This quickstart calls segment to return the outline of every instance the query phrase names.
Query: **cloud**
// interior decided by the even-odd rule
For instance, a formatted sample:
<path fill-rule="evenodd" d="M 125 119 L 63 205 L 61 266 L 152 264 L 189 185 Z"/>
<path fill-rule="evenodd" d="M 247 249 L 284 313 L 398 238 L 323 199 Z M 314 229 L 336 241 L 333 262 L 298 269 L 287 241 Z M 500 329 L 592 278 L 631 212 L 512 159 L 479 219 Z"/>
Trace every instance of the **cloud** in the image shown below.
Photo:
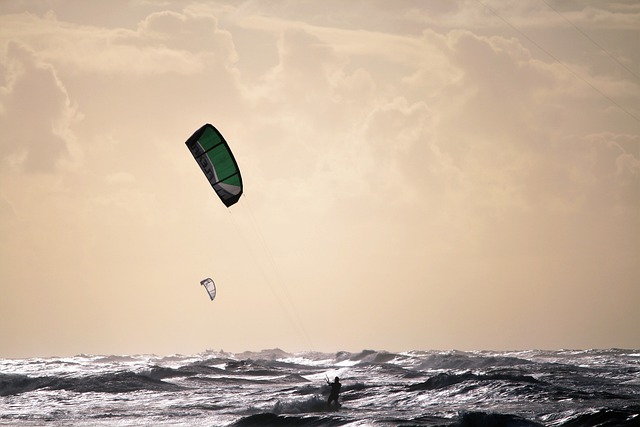
<path fill-rule="evenodd" d="M 636 30 L 640 24 L 640 9 L 634 1 L 608 2 L 605 9 L 599 1 L 574 3 L 551 1 L 538 2 L 534 1 L 513 1 L 489 0 L 480 2 L 468 0 L 429 7 L 415 7 L 405 14 L 405 18 L 410 22 L 419 22 L 437 28 L 465 28 L 477 30 L 502 28 L 506 25 L 528 30 L 540 28 L 565 28 L 568 21 L 579 27 L 587 27 L 591 29 L 619 29 Z"/>
<path fill-rule="evenodd" d="M 9 43 L 5 64 L 6 74 L 4 85 L 0 92 L 0 126 L 3 130 L 0 140 L 0 154 L 4 165 L 29 172 L 52 173 L 63 160 L 71 161 L 74 136 L 70 126 L 79 116 L 77 110 L 72 104 L 65 88 L 58 78 L 52 66 L 39 62 L 30 50 L 15 43 Z"/>
<path fill-rule="evenodd" d="M 590 92 L 591 98 L 602 98 L 581 82 L 583 88 L 572 91 L 562 90 L 568 80 L 577 80 L 566 69 L 534 59 L 518 41 L 495 36 L 490 38 L 478 36 L 466 31 L 454 31 L 447 34 L 445 53 L 459 79 L 448 82 L 440 91 L 442 96 L 428 106 L 434 118 L 429 140 L 423 140 L 423 145 L 432 147 L 429 151 L 443 153 L 447 162 L 460 173 L 458 183 L 464 183 L 469 202 L 494 208 L 549 209 L 572 206 L 571 212 L 581 208 L 581 198 L 576 190 L 577 184 L 567 172 L 568 168 L 574 171 L 586 171 L 592 168 L 590 156 L 595 156 L 612 171 L 622 162 L 629 167 L 638 159 L 627 147 L 624 160 L 608 156 L 602 151 L 594 152 L 589 131 L 576 134 L 584 124 L 605 123 L 601 109 L 594 105 L 584 106 L 584 92 Z M 606 180 L 606 186 L 600 188 L 595 198 L 616 192 L 621 182 Z M 421 78 L 414 78 L 410 83 L 414 90 L 420 90 Z M 568 143 L 564 135 L 573 135 L 574 143 Z M 577 118 L 573 111 L 581 111 Z M 632 138 L 619 135 L 621 139 Z"/>
<path fill-rule="evenodd" d="M 210 13 L 202 12 L 198 13 L 188 8 L 182 13 L 167 11 L 152 13 L 139 24 L 136 36 L 147 46 L 160 43 L 170 49 L 177 51 L 188 51 L 192 53 L 212 52 L 216 55 L 218 60 L 228 64 L 237 61 L 237 56 L 231 35 L 228 31 L 224 31 L 219 28 L 217 17 Z"/>
<path fill-rule="evenodd" d="M 640 154 L 637 149 L 640 144 L 640 137 L 636 136 L 620 135 L 606 133 L 590 135 L 581 142 L 585 151 L 584 164 L 577 165 L 569 159 L 572 171 L 583 171 L 580 175 L 572 178 L 584 196 L 585 202 L 585 208 L 599 210 L 604 208 L 616 212 L 640 213 Z"/>
<path fill-rule="evenodd" d="M 569 163 L 573 171 L 586 171 L 590 166 L 587 159 L 590 149 L 584 144 L 567 144 L 565 139 L 568 134 L 583 142 L 591 133 L 581 131 L 585 123 L 606 125 L 602 113 L 603 97 L 560 64 L 539 60 L 515 37 L 481 36 L 467 30 L 456 30 L 443 33 L 427 30 L 418 38 L 325 28 L 295 22 L 294 29 L 285 30 L 267 18 L 250 22 L 264 30 L 281 31 L 279 64 L 269 72 L 263 84 L 271 90 L 256 90 L 262 97 L 254 104 L 257 120 L 271 123 L 264 135 L 277 156 L 294 159 L 287 176 L 314 182 L 317 193 L 341 199 L 372 194 L 385 200 L 401 200 L 409 206 L 438 205 L 440 213 L 477 211 L 476 221 L 487 221 L 498 213 L 513 216 L 535 209 L 576 213 L 583 205 L 585 196 L 566 169 Z M 608 159 L 608 166 L 623 164 L 628 172 L 636 159 L 632 152 L 624 160 Z M 601 191 L 611 191 L 619 184 L 611 181 Z M 266 174 L 279 177 L 282 169 Z M 349 42 L 338 43 L 338 33 Z M 370 43 L 362 50 L 368 35 Z M 611 81 L 612 87 L 624 81 Z"/>
<path fill-rule="evenodd" d="M 236 61 L 235 51 L 229 33 L 218 28 L 217 19 L 212 15 L 200 15 L 187 10 L 183 13 L 166 11 L 152 13 L 139 23 L 136 29 L 95 27 L 60 21 L 54 13 L 48 13 L 42 18 L 32 14 L 16 14 L 3 17 L 3 28 L 0 32 L 8 40 L 18 37 L 22 43 L 37 53 L 39 59 L 75 73 L 94 72 L 114 74 L 129 74 L 147 75 L 167 73 L 176 73 L 186 75 L 201 73 L 208 63 L 215 62 L 227 65 Z"/>

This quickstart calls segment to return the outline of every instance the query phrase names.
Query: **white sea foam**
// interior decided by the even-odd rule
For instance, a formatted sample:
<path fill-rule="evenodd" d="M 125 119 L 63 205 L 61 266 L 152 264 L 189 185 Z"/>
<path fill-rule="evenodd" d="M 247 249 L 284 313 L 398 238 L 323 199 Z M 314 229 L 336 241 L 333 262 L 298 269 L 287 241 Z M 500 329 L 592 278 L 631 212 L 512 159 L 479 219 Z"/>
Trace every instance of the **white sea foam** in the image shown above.
<path fill-rule="evenodd" d="M 484 425 L 557 426 L 608 422 L 631 426 L 640 418 L 639 350 L 539 351 L 498 352 L 418 351 L 398 353 L 371 351 L 329 354 L 315 353 L 289 354 L 280 350 L 235 354 L 208 351 L 197 355 L 152 356 L 105 356 L 83 355 L 62 358 L 0 359 L 0 425 L 94 425 L 98 426 L 149 425 L 216 426 L 277 425 L 291 422 L 297 425 L 373 425 L 388 426 L 402 424 L 433 426 Z M 341 408 L 327 407 L 327 378 L 341 377 Z"/>

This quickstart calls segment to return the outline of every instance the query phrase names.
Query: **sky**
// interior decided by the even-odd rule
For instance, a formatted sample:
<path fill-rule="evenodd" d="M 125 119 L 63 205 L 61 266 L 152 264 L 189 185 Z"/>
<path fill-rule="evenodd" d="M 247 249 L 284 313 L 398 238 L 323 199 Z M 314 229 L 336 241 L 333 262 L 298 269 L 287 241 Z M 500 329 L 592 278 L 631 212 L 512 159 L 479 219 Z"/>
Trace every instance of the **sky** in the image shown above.
<path fill-rule="evenodd" d="M 588 349 L 593 348 L 640 348 L 640 5 L 637 1 L 511 0 L 393 1 L 124 1 L 0 1 L 0 357 L 39 357 L 84 354 L 193 354 L 208 350 L 240 351 L 279 348 L 287 351 Z M 229 209 L 220 202 L 185 145 L 186 139 L 204 123 L 213 123 L 229 142 L 243 175 L 244 197 Z M 199 282 L 209 276 L 217 283 L 218 296 L 211 302 Z"/>

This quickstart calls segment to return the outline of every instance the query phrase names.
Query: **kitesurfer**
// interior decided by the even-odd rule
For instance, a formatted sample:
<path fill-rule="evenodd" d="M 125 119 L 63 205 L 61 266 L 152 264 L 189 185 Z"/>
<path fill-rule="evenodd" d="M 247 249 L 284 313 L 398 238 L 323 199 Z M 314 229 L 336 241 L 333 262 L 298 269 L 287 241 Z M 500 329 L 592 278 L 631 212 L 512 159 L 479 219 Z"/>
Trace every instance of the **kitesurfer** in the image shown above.
<path fill-rule="evenodd" d="M 339 381 L 339 377 L 336 376 L 334 382 L 329 382 L 327 379 L 327 383 L 331 388 L 331 390 L 328 399 L 327 405 L 330 406 L 333 400 L 334 403 L 335 401 L 336 407 L 340 405 L 338 401 L 339 394 L 340 392 L 341 384 Z"/>

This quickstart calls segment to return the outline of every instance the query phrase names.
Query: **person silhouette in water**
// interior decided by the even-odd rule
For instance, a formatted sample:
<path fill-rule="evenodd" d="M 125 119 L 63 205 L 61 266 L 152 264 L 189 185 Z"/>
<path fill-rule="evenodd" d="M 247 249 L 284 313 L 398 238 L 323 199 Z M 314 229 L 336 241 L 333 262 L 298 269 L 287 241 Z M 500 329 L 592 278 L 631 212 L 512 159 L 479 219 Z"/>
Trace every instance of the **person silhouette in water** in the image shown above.
<path fill-rule="evenodd" d="M 327 405 L 330 406 L 333 400 L 334 403 L 335 401 L 336 407 L 340 405 L 338 401 L 339 394 L 340 392 L 341 384 L 339 381 L 339 377 L 336 376 L 334 382 L 329 382 L 327 379 L 327 383 L 331 388 L 331 390 L 328 399 Z"/>

